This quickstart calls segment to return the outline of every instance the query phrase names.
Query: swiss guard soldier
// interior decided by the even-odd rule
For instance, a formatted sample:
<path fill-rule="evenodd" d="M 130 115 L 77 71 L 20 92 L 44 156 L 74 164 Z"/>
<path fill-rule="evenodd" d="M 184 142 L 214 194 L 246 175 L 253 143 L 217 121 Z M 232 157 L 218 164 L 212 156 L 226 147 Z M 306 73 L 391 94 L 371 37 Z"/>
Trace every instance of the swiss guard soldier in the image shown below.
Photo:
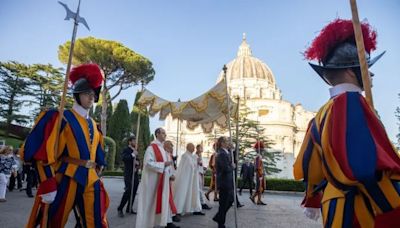
<path fill-rule="evenodd" d="M 73 85 L 74 104 L 71 110 L 65 110 L 60 129 L 57 133 L 57 121 L 60 113 L 55 109 L 41 112 L 36 122 L 22 149 L 22 156 L 25 162 L 32 162 L 38 173 L 40 183 L 27 227 L 49 227 L 53 228 L 64 227 L 67 222 L 70 213 L 73 209 L 78 219 L 77 227 L 108 227 L 106 213 L 109 203 L 108 195 L 98 174 L 105 165 L 105 160 L 102 134 L 98 129 L 96 123 L 88 114 L 90 109 L 98 100 L 103 80 L 100 68 L 95 64 L 84 64 L 71 69 L 70 80 Z M 57 136 L 59 145 L 58 151 L 54 151 Z"/>
<path fill-rule="evenodd" d="M 352 21 L 350 20 L 337 19 L 327 25 L 314 40 L 311 45 L 305 53 L 305 57 L 309 60 L 316 60 L 319 64 L 310 63 L 311 66 L 323 80 L 331 86 L 329 90 L 331 98 L 318 112 L 310 122 L 299 154 L 294 165 L 294 177 L 298 180 L 302 179 L 306 185 L 306 195 L 302 204 L 306 208 L 305 213 L 309 218 L 317 219 L 321 210 L 324 227 L 400 227 L 400 188 L 399 184 L 400 176 L 400 157 L 395 151 L 375 111 L 368 104 L 362 94 L 363 86 Z M 384 53 L 373 58 L 370 57 L 371 52 L 376 49 L 376 33 L 367 22 L 361 23 L 368 67 L 372 66 Z"/>
<path fill-rule="evenodd" d="M 261 153 L 265 150 L 263 142 L 259 141 L 257 141 L 254 146 L 255 151 L 256 150 L 257 154 L 254 161 L 255 166 L 256 180 L 256 190 L 254 194 L 250 196 L 251 201 L 256 204 L 259 205 L 268 205 L 261 200 L 264 191 L 266 187 L 265 176 L 264 171 L 264 167 Z M 256 196 L 257 198 L 257 203 L 255 200 Z"/>
<path fill-rule="evenodd" d="M 209 189 L 205 195 L 208 201 L 209 199 L 210 201 L 209 196 L 212 191 L 213 193 L 214 191 L 214 201 L 219 201 L 218 195 L 218 191 L 216 181 L 216 170 L 215 161 L 217 153 L 216 143 L 214 143 L 213 146 L 214 153 L 211 156 L 209 160 L 209 168 L 211 169 L 212 173 L 210 185 Z"/>

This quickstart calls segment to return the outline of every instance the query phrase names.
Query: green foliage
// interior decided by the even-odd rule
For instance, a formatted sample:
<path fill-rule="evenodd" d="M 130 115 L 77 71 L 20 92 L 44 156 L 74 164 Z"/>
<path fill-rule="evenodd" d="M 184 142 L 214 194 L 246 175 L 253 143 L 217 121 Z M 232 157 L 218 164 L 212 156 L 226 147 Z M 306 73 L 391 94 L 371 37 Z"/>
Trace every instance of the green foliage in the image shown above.
<path fill-rule="evenodd" d="M 106 170 L 114 170 L 115 163 L 116 147 L 116 143 L 112 138 L 105 136 L 104 139 L 105 148 L 106 156 L 106 161 L 107 165 Z"/>
<path fill-rule="evenodd" d="M 103 172 L 102 175 L 103 176 L 107 176 L 112 177 L 112 176 L 116 177 L 120 176 L 121 178 L 124 174 L 123 171 L 111 171 L 107 170 Z"/>
<path fill-rule="evenodd" d="M 83 38 L 77 39 L 74 48 L 74 55 L 72 61 L 73 65 L 80 65 L 78 64 L 93 62 L 98 64 L 104 72 L 105 76 L 107 90 L 114 85 L 124 86 L 124 89 L 142 81 L 146 84 L 152 80 L 155 72 L 150 61 L 144 57 L 121 44 L 121 43 L 114 41 L 100 39 L 92 37 Z M 70 45 L 70 40 L 62 45 L 59 46 L 58 56 L 61 62 L 67 63 Z"/>
<path fill-rule="evenodd" d="M 33 98 L 29 103 L 37 105 L 34 111 L 35 115 L 38 115 L 42 110 L 52 108 L 56 108 L 60 105 L 62 95 L 65 77 L 64 73 L 62 68 L 56 68 L 49 64 L 46 65 L 42 64 L 35 64 L 31 66 L 33 74 L 29 75 L 30 81 L 30 91 Z M 71 94 L 67 93 L 66 100 L 66 108 L 72 107 L 73 102 L 73 98 Z"/>
<path fill-rule="evenodd" d="M 304 185 L 302 181 L 297 181 L 290 179 L 266 179 L 266 190 L 279 191 L 305 192 L 305 188 Z M 210 186 L 211 176 L 205 176 L 204 179 L 204 185 L 206 186 Z M 236 186 L 240 187 L 242 184 L 242 179 L 238 177 L 238 185 Z M 248 189 L 249 186 L 245 186 L 245 189 Z M 253 187 L 255 186 L 254 184 Z"/>
<path fill-rule="evenodd" d="M 137 101 L 138 101 L 141 95 L 141 92 L 137 92 L 134 105 L 130 115 L 131 121 L 132 131 L 138 138 L 139 145 L 138 146 L 139 157 L 142 159 L 144 155 L 144 153 L 146 149 L 152 140 L 151 137 L 149 118 L 149 116 L 146 110 L 140 110 L 137 105 Z M 137 131 L 138 113 L 140 113 L 140 123 L 139 136 L 136 131 Z"/>
<path fill-rule="evenodd" d="M 128 105 L 126 100 L 121 99 L 118 103 L 110 121 L 109 132 L 109 136 L 115 140 L 116 144 L 116 152 L 115 165 L 117 169 L 122 163 L 121 153 L 123 149 L 127 144 L 126 139 L 131 133 L 131 127 L 129 111 Z"/>
<path fill-rule="evenodd" d="M 288 191 L 303 192 L 305 191 L 305 187 L 303 182 L 301 181 L 297 181 L 290 179 L 267 179 L 266 182 L 266 188 L 267 190 L 282 191 Z"/>
<path fill-rule="evenodd" d="M 239 149 L 239 168 L 241 165 L 247 158 L 253 162 L 257 152 L 253 149 L 249 150 L 249 148 L 253 148 L 254 144 L 258 140 L 263 142 L 266 150 L 262 151 L 263 163 L 267 174 L 279 173 L 281 170 L 276 167 L 276 162 L 281 159 L 282 155 L 280 152 L 276 152 L 269 150 L 274 142 L 266 137 L 264 133 L 265 129 L 261 126 L 258 121 L 255 121 L 248 118 L 252 113 L 244 102 L 239 103 L 239 119 L 237 123 L 236 117 L 232 119 L 232 123 L 233 142 L 236 143 L 236 126 L 238 125 L 239 130 L 238 133 L 238 139 L 240 144 Z"/>
<path fill-rule="evenodd" d="M 0 140 L 5 140 L 5 145 L 10 145 L 14 147 L 12 148 L 19 148 L 20 146 L 23 142 L 22 140 L 11 137 L 4 137 L 0 136 Z"/>
<path fill-rule="evenodd" d="M 113 87 L 117 91 L 115 95 L 102 102 L 105 103 L 114 100 L 119 95 L 121 91 L 139 83 L 146 84 L 152 80 L 153 80 L 155 72 L 152 66 L 151 61 L 139 54 L 126 47 L 121 43 L 114 41 L 99 39 L 92 37 L 85 37 L 76 40 L 72 62 L 75 65 L 92 62 L 97 63 L 104 72 L 105 84 L 103 90 L 103 94 L 108 93 Z M 60 61 L 67 64 L 70 45 L 70 41 L 69 41 L 59 46 L 58 55 Z M 107 115 L 106 104 L 104 104 L 101 117 L 102 118 L 101 125 L 102 130 L 105 135 L 108 135 L 106 131 L 107 127 L 106 119 Z"/>
<path fill-rule="evenodd" d="M 23 97 L 30 95 L 29 91 L 25 88 L 30 84 L 26 76 L 32 74 L 32 71 L 30 67 L 24 64 L 13 61 L 8 62 L 0 62 L 0 117 L 6 120 L 7 127 L 5 135 L 8 136 L 10 126 L 12 122 L 19 124 L 27 124 L 29 120 L 29 117 L 20 113 L 22 106 L 28 101 Z"/>

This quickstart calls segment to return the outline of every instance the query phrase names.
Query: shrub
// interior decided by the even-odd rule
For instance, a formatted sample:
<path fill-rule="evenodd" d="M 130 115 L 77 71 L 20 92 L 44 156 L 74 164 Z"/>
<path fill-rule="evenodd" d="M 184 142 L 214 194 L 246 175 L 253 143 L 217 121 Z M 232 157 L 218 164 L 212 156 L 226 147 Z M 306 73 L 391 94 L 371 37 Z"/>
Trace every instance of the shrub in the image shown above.
<path fill-rule="evenodd" d="M 278 179 L 275 178 L 271 179 L 266 179 L 266 190 L 282 191 L 286 191 L 301 192 L 305 191 L 304 185 L 302 181 L 297 181 L 290 179 Z M 206 186 L 210 186 L 211 176 L 205 176 L 204 181 L 204 185 Z M 242 185 L 242 181 L 240 177 L 238 180 L 238 186 L 236 187 L 240 187 Z M 248 189 L 247 183 L 243 188 Z M 255 187 L 255 184 L 252 186 Z"/>
<path fill-rule="evenodd" d="M 104 136 L 104 140 L 106 156 L 106 161 L 107 165 L 106 170 L 110 170 L 110 171 L 114 170 L 115 159 L 116 149 L 116 144 L 114 140 L 110 137 Z"/>

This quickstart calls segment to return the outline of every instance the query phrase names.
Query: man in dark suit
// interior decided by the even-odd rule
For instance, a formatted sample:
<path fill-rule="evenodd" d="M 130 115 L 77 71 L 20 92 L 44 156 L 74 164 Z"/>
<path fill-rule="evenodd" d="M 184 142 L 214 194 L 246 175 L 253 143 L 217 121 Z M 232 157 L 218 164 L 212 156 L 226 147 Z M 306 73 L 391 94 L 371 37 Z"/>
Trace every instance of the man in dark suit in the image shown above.
<path fill-rule="evenodd" d="M 242 179 L 242 184 L 239 191 L 240 196 L 242 194 L 242 190 L 245 185 L 246 183 L 248 187 L 249 185 L 250 195 L 252 195 L 253 189 L 253 182 L 255 169 L 254 171 L 254 165 L 247 159 L 246 158 L 246 162 L 242 164 L 240 175 Z"/>
<path fill-rule="evenodd" d="M 217 180 L 217 188 L 219 192 L 219 208 L 217 214 L 213 218 L 214 221 L 218 223 L 218 228 L 225 228 L 225 224 L 226 214 L 232 204 L 234 200 L 233 172 L 235 167 L 228 149 L 229 145 L 227 138 L 222 136 L 218 139 L 217 146 L 216 164 Z"/>
<path fill-rule="evenodd" d="M 124 217 L 123 210 L 128 201 L 127 209 L 126 207 L 126 213 L 137 214 L 132 209 L 136 194 L 139 182 L 138 170 L 139 168 L 139 162 L 138 153 L 136 149 L 136 140 L 135 136 L 130 136 L 128 139 L 128 145 L 122 153 L 122 157 L 124 164 L 124 173 L 125 191 L 122 197 L 120 204 L 118 208 L 118 217 Z M 132 174 L 134 179 L 133 190 L 132 187 Z M 132 191 L 132 197 L 130 196 Z M 133 170 L 135 170 L 134 175 Z M 130 201 L 129 199 L 133 199 Z"/>

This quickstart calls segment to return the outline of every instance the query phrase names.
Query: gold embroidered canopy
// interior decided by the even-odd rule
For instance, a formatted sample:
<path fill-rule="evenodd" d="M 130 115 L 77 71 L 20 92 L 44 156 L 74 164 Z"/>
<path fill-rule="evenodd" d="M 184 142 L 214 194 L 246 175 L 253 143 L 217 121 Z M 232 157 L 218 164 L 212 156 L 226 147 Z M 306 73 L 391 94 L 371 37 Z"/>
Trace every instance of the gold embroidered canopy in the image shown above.
<path fill-rule="evenodd" d="M 210 133 L 216 124 L 217 125 L 222 128 L 228 128 L 228 111 L 226 95 L 226 88 L 225 81 L 222 80 L 208 91 L 200 96 L 192 100 L 184 102 L 172 102 L 159 97 L 150 91 L 145 89 L 138 101 L 138 105 L 148 108 L 150 116 L 154 116 L 158 113 L 160 113 L 160 120 L 164 120 L 170 114 L 173 119 L 179 118 L 181 120 L 185 120 L 187 124 L 188 129 L 193 130 L 200 125 L 205 133 Z M 232 117 L 236 116 L 236 104 L 230 100 L 231 112 Z"/>

